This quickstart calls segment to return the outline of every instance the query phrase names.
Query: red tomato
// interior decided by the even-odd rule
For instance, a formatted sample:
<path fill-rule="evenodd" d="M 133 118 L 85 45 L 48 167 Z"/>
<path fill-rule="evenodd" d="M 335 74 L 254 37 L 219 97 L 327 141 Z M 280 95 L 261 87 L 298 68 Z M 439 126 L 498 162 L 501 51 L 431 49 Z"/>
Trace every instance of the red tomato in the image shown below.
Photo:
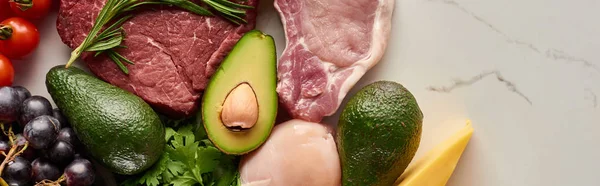
<path fill-rule="evenodd" d="M 12 16 L 12 12 L 9 5 L 9 0 L 0 0 L 0 21 L 1 21 Z"/>
<path fill-rule="evenodd" d="M 28 55 L 32 53 L 37 47 L 39 43 L 40 36 L 38 31 L 36 27 L 31 23 L 23 18 L 13 17 L 0 22 L 0 52 L 7 57 L 13 59 L 18 59 Z M 12 33 L 8 32 L 12 29 Z"/>
<path fill-rule="evenodd" d="M 47 15 L 51 7 L 51 0 L 12 0 L 14 1 L 10 1 L 10 7 L 15 14 L 20 17 L 28 18 L 33 19 L 39 19 Z M 24 5 L 24 4 L 28 3 L 23 1 L 31 1 L 31 7 L 27 8 L 25 7 L 28 5 Z M 26 8 L 26 10 L 22 10 L 22 8 Z"/>
<path fill-rule="evenodd" d="M 0 87 L 5 86 L 11 86 L 13 82 L 14 78 L 14 70 L 12 65 L 8 58 L 2 55 L 0 55 Z"/>

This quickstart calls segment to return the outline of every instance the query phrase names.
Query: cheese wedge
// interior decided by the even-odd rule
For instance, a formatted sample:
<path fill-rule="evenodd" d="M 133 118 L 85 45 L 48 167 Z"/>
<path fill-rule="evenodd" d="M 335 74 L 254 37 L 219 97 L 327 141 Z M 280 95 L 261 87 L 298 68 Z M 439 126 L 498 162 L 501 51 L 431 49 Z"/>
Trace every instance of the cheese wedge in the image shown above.
<path fill-rule="evenodd" d="M 451 176 L 460 158 L 472 135 L 473 131 L 470 121 L 467 121 L 467 125 L 450 138 L 438 145 L 417 162 L 409 167 L 400 177 L 396 182 L 396 185 L 401 186 L 444 186 Z"/>

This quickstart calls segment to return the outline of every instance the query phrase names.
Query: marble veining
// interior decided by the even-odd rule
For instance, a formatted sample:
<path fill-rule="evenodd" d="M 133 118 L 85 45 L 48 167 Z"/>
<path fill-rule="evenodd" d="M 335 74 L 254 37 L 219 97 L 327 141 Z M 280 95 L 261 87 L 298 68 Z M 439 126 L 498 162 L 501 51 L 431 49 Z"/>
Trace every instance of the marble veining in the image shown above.
<path fill-rule="evenodd" d="M 453 0 L 427 0 L 433 2 L 440 2 L 452 6 L 469 15 L 474 19 L 488 27 L 502 37 L 506 38 L 506 42 L 517 45 L 525 47 L 534 52 L 547 57 L 551 59 L 558 60 L 563 60 L 567 62 L 571 62 L 580 63 L 587 67 L 592 68 L 600 73 L 600 69 L 594 64 L 587 60 L 580 57 L 573 56 L 564 51 L 558 49 L 552 48 L 546 49 L 544 53 L 536 46 L 532 43 L 516 39 L 506 34 L 499 28 L 495 26 L 482 17 L 478 15 L 474 12 L 469 10 L 463 6 L 457 1 Z"/>
<path fill-rule="evenodd" d="M 457 88 L 468 86 L 476 83 L 489 76 L 494 75 L 498 81 L 504 84 L 508 90 L 516 94 L 521 97 L 531 105 L 533 105 L 532 101 L 528 97 L 518 90 L 516 85 L 512 82 L 506 79 L 501 75 L 499 71 L 495 70 L 493 71 L 483 72 L 467 80 L 460 79 L 456 78 L 453 80 L 453 84 L 449 86 L 435 87 L 437 86 L 431 86 L 427 88 L 430 91 L 438 92 L 443 93 L 449 93 L 453 90 Z"/>

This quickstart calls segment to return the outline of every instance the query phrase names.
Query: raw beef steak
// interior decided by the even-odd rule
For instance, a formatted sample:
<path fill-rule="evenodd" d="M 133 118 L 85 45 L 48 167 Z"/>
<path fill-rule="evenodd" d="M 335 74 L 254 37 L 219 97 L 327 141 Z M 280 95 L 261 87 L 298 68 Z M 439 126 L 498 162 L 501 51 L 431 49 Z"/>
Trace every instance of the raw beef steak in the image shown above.
<path fill-rule="evenodd" d="M 293 0 L 275 0 L 275 7 L 279 11 L 286 35 L 287 45 L 278 64 L 278 76 L 279 80 L 277 90 L 281 101 L 292 117 L 314 122 L 319 122 L 324 117 L 335 113 L 347 93 L 364 74 L 381 59 L 385 51 L 390 33 L 394 0 L 305 0 L 301 1 Z"/>
<path fill-rule="evenodd" d="M 106 56 L 93 57 L 87 54 L 82 57 L 92 72 L 105 81 L 138 95 L 158 110 L 173 117 L 190 116 L 197 108 L 197 102 L 210 77 L 225 56 L 244 33 L 254 28 L 256 15 L 255 10 L 248 10 L 246 19 L 248 24 L 237 26 L 219 17 L 209 17 L 201 16 L 176 8 L 164 6 L 157 6 L 137 12 L 135 16 L 122 25 L 125 31 L 125 39 L 123 44 L 128 47 L 117 51 L 136 64 L 127 66 L 130 72 L 127 76 Z M 106 0 L 61 0 L 57 24 L 57 28 L 63 42 L 71 48 L 76 48 L 85 38 L 92 26 L 95 18 L 104 4 Z M 249 0 L 245 3 L 256 7 L 259 0 Z"/>

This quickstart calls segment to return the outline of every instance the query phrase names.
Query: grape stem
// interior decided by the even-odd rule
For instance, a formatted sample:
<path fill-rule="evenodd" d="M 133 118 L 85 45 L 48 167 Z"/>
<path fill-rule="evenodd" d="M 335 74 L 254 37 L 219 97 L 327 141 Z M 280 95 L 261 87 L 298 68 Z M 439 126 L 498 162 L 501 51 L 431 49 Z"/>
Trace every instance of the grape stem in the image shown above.
<path fill-rule="evenodd" d="M 9 133 L 7 133 L 4 127 L 4 125 L 5 124 L 1 123 L 0 128 L 2 131 L 6 136 L 10 136 Z M 9 130 L 13 129 L 12 128 L 12 126 L 9 126 Z"/>
<path fill-rule="evenodd" d="M 22 149 L 16 153 L 13 157 L 13 159 L 17 156 L 21 154 L 27 149 L 29 141 L 28 143 L 26 140 L 26 142 L 23 147 L 24 148 L 20 148 Z"/>
<path fill-rule="evenodd" d="M 0 176 L 0 186 L 8 186 L 7 182 L 2 178 Z M 8 135 L 4 130 L 4 123 L 0 122 L 0 127 L 2 130 L 2 132 L 6 134 L 7 135 Z M 6 156 L 8 155 L 4 152 L 1 152 L 2 155 Z M 1 171 L 0 173 L 1 175 Z"/>
<path fill-rule="evenodd" d="M 3 171 L 3 170 L 8 162 L 13 161 L 11 160 L 15 157 L 13 157 L 15 154 L 17 149 L 17 145 L 13 145 L 10 150 L 8 154 L 7 154 L 5 159 L 2 163 L 1 165 L 0 163 L 0 176 L 2 175 Z"/>
<path fill-rule="evenodd" d="M 11 144 L 11 148 L 8 153 L 9 154 L 2 153 L 5 157 L 4 161 L 0 164 L 0 176 L 2 176 L 3 171 L 5 167 L 9 162 L 13 161 L 15 157 L 19 156 L 21 154 L 26 150 L 28 146 L 28 142 L 26 141 L 23 147 L 19 151 L 18 149 L 19 145 L 15 143 L 15 136 L 13 131 L 12 130 L 12 126 L 10 126 L 8 132 L 6 132 L 4 125 L 5 124 L 0 123 L 0 128 L 3 132 L 3 133 L 9 137 L 9 140 Z"/>
<path fill-rule="evenodd" d="M 66 178 L 65 174 L 62 174 L 60 178 L 59 178 L 55 181 L 48 180 L 46 179 L 39 182 L 34 185 L 36 186 L 60 186 L 60 183 L 66 180 Z"/>

